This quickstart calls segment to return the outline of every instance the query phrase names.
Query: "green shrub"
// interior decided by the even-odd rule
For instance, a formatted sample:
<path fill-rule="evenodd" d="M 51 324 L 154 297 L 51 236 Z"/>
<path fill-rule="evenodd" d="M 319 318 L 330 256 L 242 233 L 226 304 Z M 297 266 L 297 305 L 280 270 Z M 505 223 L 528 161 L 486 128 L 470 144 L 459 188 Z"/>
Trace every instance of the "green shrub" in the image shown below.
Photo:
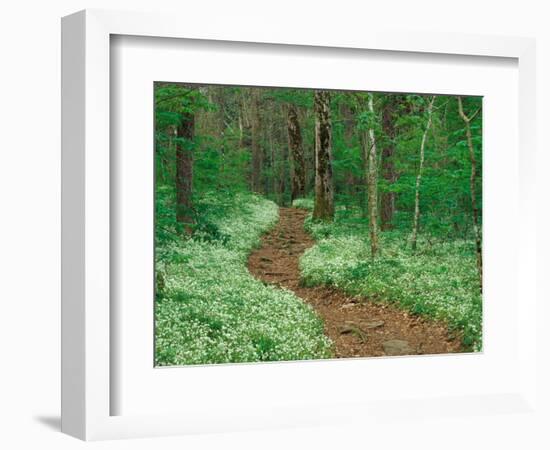
<path fill-rule="evenodd" d="M 312 211 L 314 207 L 314 200 L 311 198 L 301 198 L 293 200 L 292 205 L 293 207 L 306 209 Z"/>

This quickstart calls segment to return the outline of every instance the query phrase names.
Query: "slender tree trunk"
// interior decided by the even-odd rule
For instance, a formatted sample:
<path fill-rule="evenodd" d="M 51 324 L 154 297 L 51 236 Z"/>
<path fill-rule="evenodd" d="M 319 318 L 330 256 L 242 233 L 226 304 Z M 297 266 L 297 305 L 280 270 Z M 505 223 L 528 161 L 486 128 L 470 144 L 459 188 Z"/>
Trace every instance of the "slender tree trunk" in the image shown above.
<path fill-rule="evenodd" d="M 361 152 L 362 167 L 361 188 L 359 193 L 360 199 L 361 214 L 362 218 L 368 218 L 369 214 L 368 203 L 368 199 L 369 195 L 368 190 L 369 182 L 368 178 L 369 168 L 369 154 L 370 146 L 369 135 L 368 130 L 364 131 L 361 131 L 359 135 Z"/>
<path fill-rule="evenodd" d="M 478 273 L 479 275 L 480 291 L 483 287 L 483 279 L 482 275 L 483 271 L 482 254 L 481 232 L 479 224 L 475 185 L 476 173 L 476 161 L 472 139 L 471 126 L 471 122 L 477 113 L 477 110 L 470 118 L 465 114 L 463 108 L 462 99 L 459 95 L 458 99 L 459 113 L 465 124 L 466 130 L 467 143 L 469 150 L 471 166 L 470 181 L 470 191 L 473 228 L 475 237 Z"/>
<path fill-rule="evenodd" d="M 260 140 L 260 92 L 259 88 L 252 88 L 251 91 L 252 98 L 251 99 L 251 111 L 252 115 L 251 120 L 251 144 L 252 162 L 251 185 L 253 191 L 260 194 L 262 191 L 261 178 L 262 166 L 262 158 Z"/>
<path fill-rule="evenodd" d="M 330 93 L 326 91 L 315 91 L 314 98 L 315 124 L 315 200 L 313 218 L 330 221 L 334 219 L 334 191 L 332 175 L 332 131 L 330 115 Z"/>
<path fill-rule="evenodd" d="M 225 136 L 225 131 L 226 127 L 225 120 L 225 101 L 224 90 L 223 88 L 218 91 L 218 100 L 219 108 L 217 114 L 217 126 L 220 149 L 220 173 L 218 181 L 218 185 L 221 186 L 225 185 L 225 165 L 226 161 Z"/>
<path fill-rule="evenodd" d="M 278 178 L 278 193 L 279 203 L 281 206 L 285 206 L 286 176 L 286 162 L 288 158 L 287 147 L 284 145 L 279 145 L 280 151 L 279 157 Z"/>
<path fill-rule="evenodd" d="M 353 138 L 356 127 L 354 116 L 354 112 L 348 103 L 342 103 L 340 108 L 343 122 L 344 122 L 344 132 L 343 136 L 345 145 L 349 147 L 353 146 Z"/>
<path fill-rule="evenodd" d="M 293 104 L 288 104 L 287 111 L 287 123 L 289 147 L 292 163 L 292 180 L 291 201 L 297 198 L 303 198 L 305 195 L 305 189 L 306 177 L 304 155 L 301 132 L 296 106 Z"/>
<path fill-rule="evenodd" d="M 375 129 L 371 126 L 368 131 L 368 170 L 367 174 L 368 196 L 369 224 L 371 247 L 371 256 L 376 256 L 379 252 L 378 214 L 378 189 L 377 185 L 378 181 L 377 168 L 377 157 L 376 140 L 374 130 Z M 368 109 L 371 115 L 372 120 L 374 120 L 373 94 L 368 94 Z"/>
<path fill-rule="evenodd" d="M 272 171 L 272 175 L 271 180 L 272 184 L 271 188 L 274 198 L 277 193 L 277 180 L 276 171 L 277 167 L 276 165 L 275 150 L 273 132 L 273 122 L 272 120 L 270 127 L 269 146 L 270 144 L 270 158 Z"/>
<path fill-rule="evenodd" d="M 192 147 L 193 143 L 195 127 L 195 118 L 194 114 L 183 114 L 176 131 L 177 135 L 176 154 L 176 218 L 178 222 L 184 225 L 187 232 L 191 231 L 190 226 L 192 222 L 192 198 L 193 176 L 193 151 Z"/>
<path fill-rule="evenodd" d="M 250 91 L 244 88 L 241 92 L 239 104 L 239 132 L 240 130 L 239 139 L 239 148 L 243 149 L 244 148 L 251 146 L 250 134 L 251 125 L 250 125 L 248 104 L 247 103 L 247 96 L 246 92 Z"/>
<path fill-rule="evenodd" d="M 306 176 L 306 194 L 309 194 L 311 192 L 315 192 L 315 180 L 316 176 L 315 161 L 315 140 L 316 142 L 315 132 L 313 132 L 310 139 L 305 143 Z M 305 117 L 303 122 L 306 123 L 315 122 L 315 112 L 308 110 Z M 315 130 L 315 125 L 313 127 Z"/>
<path fill-rule="evenodd" d="M 243 111 L 239 110 L 238 118 L 239 136 L 239 148 L 242 148 L 243 146 L 243 137 L 244 139 L 243 132 L 243 125 L 242 112 Z"/>
<path fill-rule="evenodd" d="M 418 172 L 416 180 L 415 195 L 415 204 L 413 228 L 411 243 L 412 250 L 415 251 L 417 246 L 417 237 L 419 224 L 420 210 L 419 201 L 420 203 L 420 188 L 423 168 L 424 162 L 425 148 L 428 132 L 431 126 L 432 120 L 433 105 L 435 100 L 435 96 L 432 96 L 427 107 L 427 115 L 428 113 L 427 123 L 422 137 L 420 149 L 420 159 Z"/>
<path fill-rule="evenodd" d="M 396 132 L 395 121 L 396 110 L 399 104 L 399 99 L 395 96 L 390 96 L 383 108 L 382 117 L 382 126 L 387 142 L 382 151 L 382 176 L 390 187 L 397 180 L 394 161 Z M 386 191 L 381 194 L 381 230 L 390 230 L 393 226 L 393 217 L 395 210 L 395 192 L 388 192 Z"/>

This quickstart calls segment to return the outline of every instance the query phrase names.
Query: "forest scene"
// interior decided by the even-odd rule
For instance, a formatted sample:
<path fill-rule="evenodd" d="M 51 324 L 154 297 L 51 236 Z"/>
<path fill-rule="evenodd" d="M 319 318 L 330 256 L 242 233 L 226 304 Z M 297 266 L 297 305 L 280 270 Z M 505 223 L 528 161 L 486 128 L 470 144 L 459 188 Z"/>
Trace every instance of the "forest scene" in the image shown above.
<path fill-rule="evenodd" d="M 155 124 L 155 365 L 162 366 L 477 352 L 482 351 L 482 97 L 280 88 L 249 87 L 156 82 L 154 88 Z"/>

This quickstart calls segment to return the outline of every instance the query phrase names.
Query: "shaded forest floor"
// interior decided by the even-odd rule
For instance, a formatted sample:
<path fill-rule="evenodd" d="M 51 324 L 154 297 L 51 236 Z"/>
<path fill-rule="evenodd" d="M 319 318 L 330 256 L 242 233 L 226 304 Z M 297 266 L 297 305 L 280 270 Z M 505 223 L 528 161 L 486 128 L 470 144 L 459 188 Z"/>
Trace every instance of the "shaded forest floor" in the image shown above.
<path fill-rule="evenodd" d="M 321 359 L 332 357 L 331 343 L 324 333 L 322 320 L 313 309 L 290 291 L 264 284 L 250 273 L 246 266 L 250 252 L 261 244 L 261 236 L 276 225 L 279 219 L 278 207 L 272 201 L 246 193 L 222 195 L 217 194 L 201 198 L 201 218 L 203 225 L 193 235 L 182 238 L 177 234 L 158 235 L 156 254 L 157 288 L 155 306 L 155 364 L 161 366 Z M 174 210 L 161 203 L 170 196 L 160 196 L 159 209 L 169 213 Z"/>
<path fill-rule="evenodd" d="M 313 307 L 323 320 L 325 333 L 333 342 L 336 357 L 358 357 L 396 355 L 451 353 L 463 351 L 460 336 L 449 333 L 447 323 L 440 321 L 430 320 L 410 313 L 387 302 L 373 301 L 365 297 L 349 295 L 338 289 L 325 286 L 305 287 L 301 281 L 299 260 L 304 251 L 316 244 L 304 228 L 304 221 L 309 213 L 305 210 L 294 208 L 280 208 L 279 212 L 280 220 L 270 232 L 263 236 L 260 247 L 251 253 L 248 263 L 249 272 L 264 283 L 288 289 Z"/>

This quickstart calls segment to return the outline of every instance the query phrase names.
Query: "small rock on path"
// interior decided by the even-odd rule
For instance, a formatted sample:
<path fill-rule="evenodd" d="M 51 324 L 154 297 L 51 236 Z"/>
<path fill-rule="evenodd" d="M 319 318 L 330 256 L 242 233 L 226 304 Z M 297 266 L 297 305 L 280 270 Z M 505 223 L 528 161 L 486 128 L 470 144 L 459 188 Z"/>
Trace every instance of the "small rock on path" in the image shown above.
<path fill-rule="evenodd" d="M 417 354 L 410 346 L 408 342 L 403 340 L 393 339 L 394 340 L 389 340 L 382 343 L 384 351 L 387 356 L 395 356 Z"/>

